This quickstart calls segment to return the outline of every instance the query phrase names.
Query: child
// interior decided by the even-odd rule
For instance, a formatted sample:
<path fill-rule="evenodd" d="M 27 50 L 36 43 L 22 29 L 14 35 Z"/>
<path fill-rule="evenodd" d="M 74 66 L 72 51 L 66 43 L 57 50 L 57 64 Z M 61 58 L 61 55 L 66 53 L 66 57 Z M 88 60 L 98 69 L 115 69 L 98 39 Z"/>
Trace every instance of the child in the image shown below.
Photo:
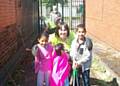
<path fill-rule="evenodd" d="M 52 56 L 53 46 L 52 48 L 51 44 L 48 43 L 48 39 L 49 37 L 48 33 L 44 32 L 39 36 L 38 35 L 38 39 L 36 40 L 38 40 L 38 44 L 34 45 L 32 49 L 32 52 L 35 57 L 35 73 L 37 73 L 37 86 L 43 86 L 44 81 L 45 81 L 45 85 L 47 86 L 51 85 L 49 83 L 49 78 L 51 73 L 52 65 Z"/>
<path fill-rule="evenodd" d="M 50 13 L 49 18 L 47 18 L 45 22 L 47 27 L 48 33 L 51 34 L 55 32 L 56 28 L 58 23 L 61 22 L 61 13 L 58 11 L 57 6 L 53 6 L 53 8 Z"/>
<path fill-rule="evenodd" d="M 83 86 L 90 86 L 90 70 L 92 59 L 92 46 L 93 46 L 92 42 L 90 38 L 85 37 L 86 31 L 85 27 L 81 24 L 77 26 L 76 34 L 77 34 L 76 38 L 74 39 L 71 45 L 70 57 L 71 55 L 73 62 L 72 69 L 73 67 L 73 74 L 74 78 L 76 78 L 75 76 L 77 75 L 77 80 L 81 79 L 80 78 L 80 74 L 78 73 L 81 73 L 83 81 Z M 77 85 L 80 86 L 80 82 L 79 84 L 80 81 L 78 81 Z M 73 83 L 73 86 L 76 86 L 76 83 Z M 79 71 L 80 69 L 81 71 L 81 72 Z M 73 82 L 75 81 L 74 79 Z"/>
<path fill-rule="evenodd" d="M 49 82 L 51 82 L 51 86 L 69 86 L 69 81 L 68 77 L 70 68 L 70 66 L 68 62 L 69 57 L 67 53 L 64 51 L 64 47 L 62 43 L 58 43 L 55 47 L 55 50 L 53 64 L 53 69 L 51 77 L 51 81 Z"/>

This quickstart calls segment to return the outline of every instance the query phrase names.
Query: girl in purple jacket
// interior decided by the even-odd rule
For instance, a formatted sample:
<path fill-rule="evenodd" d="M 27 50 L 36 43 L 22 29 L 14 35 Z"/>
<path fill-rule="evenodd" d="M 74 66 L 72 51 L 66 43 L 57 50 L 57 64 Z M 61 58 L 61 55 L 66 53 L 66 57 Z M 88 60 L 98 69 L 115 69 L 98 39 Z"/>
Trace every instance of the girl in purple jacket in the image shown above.
<path fill-rule="evenodd" d="M 38 39 L 36 40 L 38 40 L 38 44 L 34 45 L 33 48 L 33 52 L 35 50 L 34 54 L 35 58 L 35 63 L 34 61 L 35 65 L 35 72 L 37 75 L 37 86 L 43 86 L 44 80 L 45 82 L 45 86 L 49 86 L 49 78 L 51 73 L 52 67 L 52 54 L 53 48 L 49 42 L 48 44 L 48 40 L 49 36 L 48 33 L 44 32 L 39 36 L 38 35 Z"/>

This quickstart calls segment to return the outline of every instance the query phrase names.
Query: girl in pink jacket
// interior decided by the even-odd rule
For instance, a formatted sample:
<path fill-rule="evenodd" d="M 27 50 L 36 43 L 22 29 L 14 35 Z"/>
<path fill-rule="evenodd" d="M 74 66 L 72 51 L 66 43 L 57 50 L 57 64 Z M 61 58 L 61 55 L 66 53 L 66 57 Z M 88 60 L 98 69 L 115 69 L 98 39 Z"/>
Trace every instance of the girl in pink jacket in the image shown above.
<path fill-rule="evenodd" d="M 49 78 L 51 73 L 52 67 L 52 56 L 53 46 L 52 48 L 51 44 L 48 43 L 48 39 L 49 37 L 48 33 L 44 32 L 38 37 L 37 41 L 38 39 L 38 44 L 34 45 L 33 50 L 34 48 L 36 52 L 34 53 L 35 57 L 35 72 L 37 75 L 37 86 L 43 86 L 44 80 L 45 82 L 45 86 L 49 86 Z"/>
<path fill-rule="evenodd" d="M 58 43 L 55 47 L 55 51 L 54 56 L 53 65 L 52 74 L 51 72 L 50 86 L 69 86 L 69 81 L 68 77 L 70 69 L 70 66 L 68 62 L 69 56 L 64 50 L 64 47 L 62 43 Z"/>

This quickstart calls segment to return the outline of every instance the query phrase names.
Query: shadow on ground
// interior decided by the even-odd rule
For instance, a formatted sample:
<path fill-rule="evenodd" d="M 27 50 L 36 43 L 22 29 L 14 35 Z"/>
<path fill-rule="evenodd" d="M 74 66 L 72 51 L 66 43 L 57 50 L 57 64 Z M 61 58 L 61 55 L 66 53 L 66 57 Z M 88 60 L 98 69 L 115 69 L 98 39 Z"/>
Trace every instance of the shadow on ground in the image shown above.
<path fill-rule="evenodd" d="M 24 58 L 24 62 L 23 60 L 19 65 L 18 64 L 16 69 L 12 76 L 12 79 L 9 80 L 9 78 L 5 86 L 37 86 L 35 85 L 36 83 L 36 75 L 34 74 L 34 70 L 33 63 L 34 59 L 29 53 L 28 57 L 27 55 L 25 60 Z M 103 80 L 97 79 L 97 78 L 93 76 L 93 77 L 90 78 L 91 82 L 91 86 L 119 86 L 116 79 L 115 77 L 112 81 L 108 82 L 107 82 Z"/>
<path fill-rule="evenodd" d="M 105 80 L 100 80 L 95 78 L 91 78 L 91 86 L 119 86 L 116 79 L 115 77 L 112 81 L 108 82 L 103 81 Z"/>

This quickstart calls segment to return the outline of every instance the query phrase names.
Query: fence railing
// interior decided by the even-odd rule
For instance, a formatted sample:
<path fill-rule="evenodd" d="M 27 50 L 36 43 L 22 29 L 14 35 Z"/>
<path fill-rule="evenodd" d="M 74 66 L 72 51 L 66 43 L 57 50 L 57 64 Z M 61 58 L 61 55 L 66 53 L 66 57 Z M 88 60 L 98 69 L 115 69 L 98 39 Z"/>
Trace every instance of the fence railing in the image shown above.
<path fill-rule="evenodd" d="M 69 27 L 72 29 L 76 27 L 79 23 L 85 23 L 83 18 L 86 18 L 84 17 L 85 13 L 84 14 L 85 11 L 84 10 L 85 6 L 84 8 L 85 4 L 84 6 L 84 0 L 67 0 L 69 1 L 63 4 L 57 3 L 56 5 L 58 9 L 58 10 L 62 15 L 63 21 L 68 23 Z M 40 11 L 39 9 L 40 15 L 41 16 L 48 17 L 51 10 L 52 10 L 52 6 L 51 5 L 53 2 L 49 2 L 50 5 L 47 4 L 49 3 L 45 2 L 41 2 L 40 7 L 39 5 Z"/>

